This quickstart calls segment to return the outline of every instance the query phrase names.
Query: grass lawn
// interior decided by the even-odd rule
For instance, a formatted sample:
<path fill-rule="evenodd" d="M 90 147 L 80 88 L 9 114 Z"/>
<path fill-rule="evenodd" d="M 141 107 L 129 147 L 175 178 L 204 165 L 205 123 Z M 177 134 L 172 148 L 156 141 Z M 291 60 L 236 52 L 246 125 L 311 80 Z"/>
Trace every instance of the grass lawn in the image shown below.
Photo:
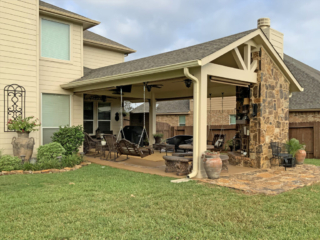
<path fill-rule="evenodd" d="M 158 239 L 312 239 L 320 239 L 320 184 L 306 187 L 275 196 L 251 195 L 246 195 L 231 189 L 200 184 L 193 182 L 177 184 L 170 183 L 170 178 L 110 168 L 92 164 L 77 171 L 57 174 L 22 175 L 0 176 L 0 239 Z"/>

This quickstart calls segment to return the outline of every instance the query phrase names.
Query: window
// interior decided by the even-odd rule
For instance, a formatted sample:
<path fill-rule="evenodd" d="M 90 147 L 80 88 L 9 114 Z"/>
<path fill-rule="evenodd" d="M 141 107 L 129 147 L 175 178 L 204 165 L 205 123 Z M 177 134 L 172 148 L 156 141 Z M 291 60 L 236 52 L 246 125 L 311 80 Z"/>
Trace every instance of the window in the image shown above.
<path fill-rule="evenodd" d="M 89 134 L 93 134 L 94 122 L 94 103 L 92 102 L 84 102 L 84 132 L 85 132 Z"/>
<path fill-rule="evenodd" d="M 229 115 L 229 121 L 230 125 L 232 125 L 236 124 L 236 115 Z"/>
<path fill-rule="evenodd" d="M 98 105 L 98 126 L 99 130 L 103 133 L 105 133 L 109 132 L 111 127 L 110 128 L 111 116 L 111 105 L 112 104 L 108 103 L 99 102 Z"/>
<path fill-rule="evenodd" d="M 45 144 L 52 142 L 51 138 L 55 132 L 59 131 L 59 126 L 63 126 L 70 125 L 70 96 L 68 95 L 46 94 L 42 94 L 42 143 Z"/>
<path fill-rule="evenodd" d="M 41 19 L 41 57 L 57 59 L 64 60 L 70 60 L 70 25 L 58 22 L 48 20 L 44 19 Z"/>
<path fill-rule="evenodd" d="M 179 126 L 186 126 L 186 117 L 184 116 L 179 116 Z"/>

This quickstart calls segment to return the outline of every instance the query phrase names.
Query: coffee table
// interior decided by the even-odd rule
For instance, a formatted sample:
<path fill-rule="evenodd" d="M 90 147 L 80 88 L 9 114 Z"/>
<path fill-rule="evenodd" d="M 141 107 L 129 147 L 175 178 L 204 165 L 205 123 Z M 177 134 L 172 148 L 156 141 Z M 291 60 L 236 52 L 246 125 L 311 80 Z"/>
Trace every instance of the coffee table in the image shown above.
<path fill-rule="evenodd" d="M 178 146 L 180 147 L 178 148 L 185 150 L 193 150 L 193 145 L 189 144 L 183 144 Z M 212 145 L 207 145 L 207 150 L 214 150 L 214 146 Z"/>
<path fill-rule="evenodd" d="M 160 151 L 161 154 L 161 150 L 164 149 L 165 149 L 166 155 L 167 157 L 167 154 L 168 150 L 172 150 L 174 154 L 175 152 L 175 145 L 165 144 L 153 144 L 153 147 L 156 151 L 156 149 Z"/>

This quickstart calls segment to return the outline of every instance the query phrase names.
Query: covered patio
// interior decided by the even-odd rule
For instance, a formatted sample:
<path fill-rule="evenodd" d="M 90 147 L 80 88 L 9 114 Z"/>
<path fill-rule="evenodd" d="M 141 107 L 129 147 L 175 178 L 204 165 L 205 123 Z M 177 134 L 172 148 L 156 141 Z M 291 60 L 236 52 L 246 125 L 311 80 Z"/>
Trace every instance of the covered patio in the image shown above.
<path fill-rule="evenodd" d="M 149 135 L 156 133 L 156 101 L 183 99 L 194 99 L 193 158 L 193 170 L 187 177 L 200 179 L 207 177 L 200 155 L 206 150 L 207 142 L 207 98 L 211 95 L 212 97 L 233 96 L 237 97 L 237 138 L 239 142 L 238 154 L 247 165 L 253 168 L 270 168 L 272 155 L 268 145 L 273 141 L 285 142 L 288 138 L 288 109 L 290 92 L 303 90 L 286 66 L 281 58 L 264 34 L 260 28 L 186 48 L 145 58 L 109 66 L 93 70 L 80 79 L 61 85 L 62 88 L 72 90 L 76 96 L 82 97 L 86 94 L 100 95 L 119 104 L 116 110 L 122 113 L 121 98 L 133 102 L 149 101 Z M 113 134 L 118 134 L 122 126 L 122 122 L 112 125 Z M 149 141 L 151 146 L 154 140 L 150 136 Z"/>
<path fill-rule="evenodd" d="M 106 161 L 98 157 L 94 157 L 89 155 L 85 156 L 85 160 L 94 163 L 104 166 L 108 166 L 120 169 L 123 169 L 131 171 L 153 174 L 166 177 L 179 178 L 185 178 L 185 176 L 179 176 L 175 173 L 166 173 L 165 170 L 166 166 L 163 157 L 167 154 L 163 152 L 156 151 L 155 153 L 142 159 L 136 156 L 131 156 L 128 160 L 124 161 L 127 156 L 120 156 L 116 162 L 110 161 Z M 255 171 L 257 169 L 246 167 L 234 166 L 230 165 L 228 171 L 229 172 L 222 172 L 220 177 L 227 177 L 232 176 L 236 174 L 246 173 Z M 169 157 L 172 153 L 168 153 Z"/>

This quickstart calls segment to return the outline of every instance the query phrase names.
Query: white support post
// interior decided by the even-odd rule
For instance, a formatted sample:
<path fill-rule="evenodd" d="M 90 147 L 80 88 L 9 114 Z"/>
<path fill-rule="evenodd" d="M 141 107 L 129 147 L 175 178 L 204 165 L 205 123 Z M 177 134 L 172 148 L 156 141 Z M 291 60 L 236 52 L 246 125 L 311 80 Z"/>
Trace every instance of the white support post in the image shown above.
<path fill-rule="evenodd" d="M 199 89 L 198 93 L 194 87 L 194 112 L 198 112 L 196 111 L 199 110 L 199 115 L 197 118 L 194 113 L 194 131 L 193 135 L 198 137 L 194 140 L 194 144 L 197 144 L 197 151 L 194 151 L 194 158 L 197 158 L 197 162 L 199 170 L 195 178 L 208 178 L 204 168 L 204 164 L 201 158 L 202 153 L 204 153 L 207 149 L 207 107 L 208 85 L 208 77 L 205 71 L 203 71 L 199 68 L 193 75 L 199 80 Z M 197 102 L 197 97 L 198 95 L 199 102 Z"/>
<path fill-rule="evenodd" d="M 151 95 L 149 103 L 149 143 L 150 145 L 154 144 L 154 139 L 153 134 L 157 133 L 156 132 L 156 103 L 155 94 L 153 93 L 151 93 Z"/>

